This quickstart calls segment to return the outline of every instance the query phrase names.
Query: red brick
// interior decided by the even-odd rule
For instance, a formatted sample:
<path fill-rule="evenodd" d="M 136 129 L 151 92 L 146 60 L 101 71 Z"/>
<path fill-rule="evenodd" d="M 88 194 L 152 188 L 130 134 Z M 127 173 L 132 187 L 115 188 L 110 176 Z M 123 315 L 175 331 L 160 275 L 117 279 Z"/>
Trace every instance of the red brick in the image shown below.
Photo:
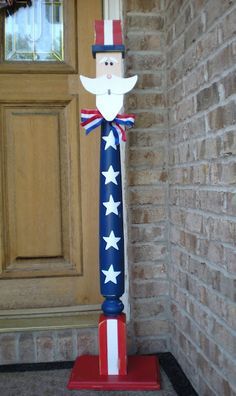
<path fill-rule="evenodd" d="M 206 66 L 202 65 L 195 69 L 194 69 L 192 73 L 187 75 L 185 79 L 184 80 L 184 92 L 186 96 L 187 95 L 194 92 L 205 83 L 205 67 Z"/>
<path fill-rule="evenodd" d="M 197 15 L 202 11 L 206 4 L 208 0 L 195 0 L 193 4 L 194 13 L 195 17 Z"/>
<path fill-rule="evenodd" d="M 227 75 L 221 82 L 223 84 L 224 88 L 225 99 L 232 95 L 235 94 L 236 90 L 236 71 L 233 71 L 233 72 Z"/>
<path fill-rule="evenodd" d="M 184 185 L 191 184 L 190 171 L 191 170 L 185 167 L 180 167 L 182 168 L 174 168 L 169 170 L 169 175 L 170 183 L 173 184 Z"/>
<path fill-rule="evenodd" d="M 233 335 L 233 331 L 231 332 L 221 323 L 215 320 L 214 323 L 212 331 L 213 336 L 217 343 L 218 342 L 219 342 L 221 346 L 225 348 L 225 349 L 232 357 L 236 355 L 236 350 L 235 335 Z"/>
<path fill-rule="evenodd" d="M 213 240 L 219 240 L 223 242 L 231 244 L 235 244 L 236 242 L 236 222 L 220 218 L 221 219 L 212 219 L 211 226 L 210 238 Z"/>
<path fill-rule="evenodd" d="M 210 176 L 211 184 L 216 185 L 223 185 L 230 186 L 235 184 L 236 182 L 236 165 L 235 161 L 230 163 L 222 163 L 212 164 L 210 170 Z"/>
<path fill-rule="evenodd" d="M 218 30 L 219 29 L 215 28 L 208 32 L 203 35 L 197 43 L 196 50 L 197 57 L 198 61 L 201 61 L 208 57 L 210 53 L 212 53 L 219 47 L 218 38 Z"/>
<path fill-rule="evenodd" d="M 231 156 L 236 154 L 236 135 L 235 131 L 230 131 L 225 133 L 222 139 L 222 144 L 221 153 L 220 153 L 223 157 L 228 158 Z"/>
<path fill-rule="evenodd" d="M 194 98 L 188 98 L 186 99 L 185 99 L 177 105 L 176 117 L 176 121 L 179 122 L 180 122 L 192 116 L 195 112 L 195 105 Z"/>
<path fill-rule="evenodd" d="M 77 354 L 79 355 L 90 354 L 94 354 L 94 355 L 98 353 L 97 348 L 97 330 L 95 329 L 78 329 L 77 332 Z"/>
<path fill-rule="evenodd" d="M 143 51 L 141 53 L 141 51 L 137 53 L 133 52 L 128 54 L 127 61 L 126 63 L 128 71 L 132 71 L 135 72 L 140 70 L 145 71 L 158 71 L 162 68 L 163 68 L 165 63 L 165 59 L 162 53 L 158 54 L 154 53 L 156 52 L 151 53 Z"/>
<path fill-rule="evenodd" d="M 206 4 L 205 10 L 207 18 L 207 28 L 209 28 L 215 21 L 216 20 L 221 17 L 224 13 L 226 11 L 232 6 L 234 2 L 230 0 L 225 1 L 219 0 L 208 0 Z"/>
<path fill-rule="evenodd" d="M 169 46 L 173 43 L 174 39 L 174 26 L 170 26 L 170 27 L 167 32 L 166 39 L 166 45 Z"/>
<path fill-rule="evenodd" d="M 160 240 L 164 240 L 166 236 L 165 228 L 163 225 L 157 226 L 153 225 L 147 226 L 145 223 L 145 226 L 132 226 L 131 229 L 130 234 L 131 234 L 130 238 L 131 242 L 135 243 L 136 242 L 151 242 Z"/>
<path fill-rule="evenodd" d="M 148 279 L 146 280 L 157 279 L 163 279 L 167 277 L 166 269 L 164 264 L 155 263 L 153 264 L 144 264 L 146 265 L 141 264 L 137 264 L 133 265 L 132 270 L 132 276 L 134 280 L 141 280 Z"/>
<path fill-rule="evenodd" d="M 224 203 L 224 193 L 219 191 L 209 191 L 203 190 L 205 191 L 199 191 L 197 195 L 197 207 L 203 210 L 209 211 L 213 212 L 218 213 L 223 211 Z"/>
<path fill-rule="evenodd" d="M 33 334 L 29 333 L 21 333 L 19 337 L 19 343 L 18 347 L 19 353 L 19 359 L 20 363 L 33 363 L 36 361 L 35 352 L 34 341 Z"/>
<path fill-rule="evenodd" d="M 236 123 L 236 112 L 235 103 L 231 102 L 224 106 L 221 106 L 209 113 L 208 119 L 209 125 L 212 130 L 217 130 Z"/>
<path fill-rule="evenodd" d="M 164 150 L 160 150 L 158 151 L 149 149 L 149 150 L 144 149 L 144 150 L 136 149 L 138 150 L 130 150 L 129 153 L 129 164 L 134 167 L 139 166 L 151 167 L 151 168 L 155 167 L 162 166 L 164 161 L 165 156 L 164 155 Z"/>
<path fill-rule="evenodd" d="M 176 62 L 174 66 L 167 70 L 167 83 L 169 87 L 172 85 L 177 83 L 183 76 L 185 74 L 184 70 L 184 66 L 185 56 L 184 58 L 182 57 Z"/>
<path fill-rule="evenodd" d="M 167 301 L 164 299 L 160 299 L 157 301 L 151 298 L 147 298 L 149 299 L 141 300 L 134 300 L 133 304 L 134 314 L 135 318 L 156 317 L 163 315 L 167 308 Z"/>
<path fill-rule="evenodd" d="M 145 207 L 141 206 L 141 207 L 131 209 L 131 222 L 134 224 L 146 224 L 159 222 L 165 220 L 167 216 L 165 208 L 160 207 L 154 208 L 156 207 Z"/>
<path fill-rule="evenodd" d="M 216 264 L 223 268 L 224 262 L 224 247 L 221 243 L 204 239 L 202 239 L 198 241 L 197 254 L 201 256 L 203 259 L 206 258 L 212 262 L 214 264 Z"/>
<path fill-rule="evenodd" d="M 161 334 L 165 334 L 168 330 L 168 321 L 166 320 L 162 320 L 154 319 L 154 318 L 150 320 L 143 320 L 139 322 L 134 322 L 135 331 L 138 337 L 149 336 L 160 336 Z"/>
<path fill-rule="evenodd" d="M 162 10 L 162 1 L 160 0 L 149 0 L 148 2 L 144 0 L 127 0 L 126 3 L 126 12 L 132 12 L 132 11 L 136 12 L 140 12 L 144 13 L 149 12 L 155 12 L 155 13 L 161 10 Z"/>
<path fill-rule="evenodd" d="M 156 93 L 138 93 L 134 91 L 132 93 L 127 96 L 127 105 L 130 110 L 145 109 L 151 109 L 157 107 L 164 107 L 166 103 L 165 102 L 165 96 L 164 94 Z"/>
<path fill-rule="evenodd" d="M 153 32 L 159 31 L 163 31 L 164 27 L 164 19 L 162 16 L 158 15 L 155 16 L 151 15 L 146 16 L 144 15 L 129 14 L 126 19 L 127 27 L 129 31 L 133 31 L 134 30 L 138 31 L 142 30 L 144 32 L 148 32 L 155 31 Z"/>
<path fill-rule="evenodd" d="M 222 74 L 227 69 L 235 64 L 235 55 L 233 51 L 233 45 L 229 45 L 221 50 L 220 52 L 216 54 L 214 58 L 208 61 L 208 69 L 209 79 L 212 79 Z"/>
<path fill-rule="evenodd" d="M 137 245 L 133 245 L 132 248 L 133 261 L 134 263 L 150 261 L 154 261 L 159 260 L 164 258 L 166 254 L 166 246 L 163 244 L 159 244 L 151 245 L 153 244 L 146 245 L 148 244 L 143 244 L 139 246 Z"/>
<path fill-rule="evenodd" d="M 185 32 L 185 44 L 184 42 L 185 50 L 187 50 L 193 43 L 197 42 L 196 41 L 201 35 L 203 33 L 204 27 L 202 20 L 201 15 L 196 19 L 194 21 L 188 28 Z"/>
<path fill-rule="evenodd" d="M 235 34 L 236 18 L 236 9 L 233 9 L 220 23 L 220 27 L 222 31 L 223 35 L 223 40 L 226 41 L 227 39 L 231 39 Z"/>
<path fill-rule="evenodd" d="M 196 206 L 196 193 L 194 190 L 190 189 L 180 190 L 176 188 L 172 187 L 170 190 L 170 197 L 169 197 L 171 205 L 177 206 L 176 205 L 189 208 L 195 208 Z"/>
<path fill-rule="evenodd" d="M 17 340 L 15 335 L 13 334 L 1 334 L 0 337 L 0 363 L 4 365 L 9 364 L 18 363 L 17 358 Z"/>
<path fill-rule="evenodd" d="M 227 214 L 232 215 L 236 215 L 236 193 L 228 192 L 226 194 L 227 209 L 226 210 Z"/>
<path fill-rule="evenodd" d="M 154 89 L 158 89 L 163 88 L 164 78 L 164 76 L 162 72 L 158 73 L 151 73 L 151 70 L 145 73 L 144 71 L 142 74 L 139 74 L 137 83 L 135 87 L 138 88 L 143 89 L 147 89 L 151 88 Z M 130 76 L 134 75 L 133 74 L 131 71 Z"/>
<path fill-rule="evenodd" d="M 177 41 L 176 40 L 172 46 L 171 46 L 167 52 L 167 67 L 173 66 L 176 61 L 183 55 L 184 51 L 184 37 L 182 36 L 180 37 L 179 37 Z"/>
<path fill-rule="evenodd" d="M 133 282 L 132 291 L 132 296 L 135 298 L 150 298 L 162 296 L 168 296 L 168 288 L 169 286 L 168 281 L 162 280 L 147 280 L 143 282 L 137 281 Z"/>
<path fill-rule="evenodd" d="M 199 394 L 203 396 L 218 396 L 218 394 L 214 392 L 212 388 L 205 382 L 205 378 L 201 376 L 199 378 Z"/>
<path fill-rule="evenodd" d="M 138 128 L 153 128 L 157 127 L 164 126 L 166 121 L 166 112 L 163 110 L 154 110 L 152 111 L 143 111 L 139 112 L 133 111 L 136 115 L 135 127 Z"/>
<path fill-rule="evenodd" d="M 137 353 L 144 354 L 160 352 L 166 352 L 164 351 L 168 350 L 168 341 L 165 337 L 161 338 L 158 335 L 158 338 L 140 337 L 136 338 Z"/>
<path fill-rule="evenodd" d="M 70 361 L 76 358 L 76 352 L 74 349 L 73 337 L 73 333 L 72 330 L 65 330 L 61 331 L 57 331 L 57 339 L 56 356 L 56 360 L 61 361 Z"/>
<path fill-rule="evenodd" d="M 54 344 L 53 333 L 51 332 L 46 331 L 41 333 L 37 333 L 36 338 L 36 356 L 37 362 L 44 362 L 53 361 L 54 359 L 54 349 L 55 345 Z"/>
<path fill-rule="evenodd" d="M 178 37 L 185 31 L 192 19 L 192 17 L 191 4 L 189 4 L 184 11 L 177 19 L 175 22 L 175 35 L 176 39 Z"/>
<path fill-rule="evenodd" d="M 180 14 L 182 10 L 181 8 L 184 2 L 184 0 L 175 0 L 175 2 L 171 1 L 170 3 L 166 5 L 167 12 L 166 17 L 166 25 L 168 26 L 174 22 L 176 17 Z"/>
<path fill-rule="evenodd" d="M 225 246 L 224 250 L 225 260 L 227 264 L 227 269 L 230 274 L 236 275 L 236 264 L 235 266 L 236 260 L 236 253 L 235 249 L 229 248 L 231 247 L 227 248 Z"/>
<path fill-rule="evenodd" d="M 143 148 L 147 147 L 151 148 L 156 147 L 160 148 L 161 147 L 167 143 L 168 133 L 167 131 L 150 131 L 146 130 L 145 132 L 133 131 L 128 132 L 128 142 L 130 147 L 134 147 L 138 148 L 142 147 Z"/>
<path fill-rule="evenodd" d="M 192 119 L 188 120 L 187 122 L 183 124 L 177 125 L 171 129 L 170 134 L 170 142 L 174 144 L 179 144 L 180 142 L 192 140 L 195 137 L 205 136 L 205 124 L 204 117 L 198 117 L 200 118 Z"/>
<path fill-rule="evenodd" d="M 135 171 L 130 171 L 129 174 L 129 185 L 131 186 L 144 185 L 149 185 L 161 183 L 165 183 L 167 181 L 168 177 L 167 172 L 164 170 L 137 170 Z"/>
<path fill-rule="evenodd" d="M 183 83 L 181 80 L 179 83 L 172 88 L 172 87 L 169 89 L 168 94 L 168 106 L 172 106 L 171 107 L 183 99 L 184 94 L 184 90 Z"/>
<path fill-rule="evenodd" d="M 191 72 L 197 67 L 199 62 L 197 45 L 194 43 L 188 50 L 185 54 L 183 58 L 183 60 L 180 71 L 179 72 L 179 76 L 177 77 L 181 78 Z"/>
<path fill-rule="evenodd" d="M 136 51 L 159 51 L 162 49 L 163 45 L 164 38 L 163 38 L 162 34 L 153 34 L 147 33 L 143 34 L 139 34 L 139 32 L 132 32 L 134 33 L 129 33 L 126 42 L 126 50 L 129 51 L 129 50 Z"/>
<path fill-rule="evenodd" d="M 167 192 L 165 188 L 152 186 L 151 188 L 145 187 L 147 188 L 142 188 L 142 187 L 130 190 L 129 195 L 129 201 L 130 205 L 143 204 L 151 204 L 155 205 L 156 204 L 161 205 L 165 203 L 166 201 Z"/>
<path fill-rule="evenodd" d="M 216 83 L 215 83 L 211 85 L 211 86 L 204 89 L 197 94 L 197 111 L 200 111 L 205 110 L 209 107 L 219 102 L 219 98 L 218 87 Z"/>

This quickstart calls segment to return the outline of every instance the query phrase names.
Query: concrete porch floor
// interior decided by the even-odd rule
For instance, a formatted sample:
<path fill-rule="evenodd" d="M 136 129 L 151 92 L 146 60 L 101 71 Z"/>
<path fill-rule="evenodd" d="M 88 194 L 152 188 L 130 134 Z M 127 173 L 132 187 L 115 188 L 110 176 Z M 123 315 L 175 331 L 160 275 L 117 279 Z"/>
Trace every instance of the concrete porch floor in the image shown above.
<path fill-rule="evenodd" d="M 56 370 L 44 370 L 17 372 L 0 372 L 0 395 L 3 396 L 72 396 L 76 395 L 87 396 L 103 395 L 112 396 L 149 396 L 153 395 L 164 396 L 175 396 L 177 395 L 172 386 L 169 379 L 163 370 L 161 368 L 161 382 L 162 390 L 158 391 L 92 391 L 88 390 L 78 391 L 70 391 L 66 389 L 67 383 L 70 375 L 71 369 L 60 369 Z"/>

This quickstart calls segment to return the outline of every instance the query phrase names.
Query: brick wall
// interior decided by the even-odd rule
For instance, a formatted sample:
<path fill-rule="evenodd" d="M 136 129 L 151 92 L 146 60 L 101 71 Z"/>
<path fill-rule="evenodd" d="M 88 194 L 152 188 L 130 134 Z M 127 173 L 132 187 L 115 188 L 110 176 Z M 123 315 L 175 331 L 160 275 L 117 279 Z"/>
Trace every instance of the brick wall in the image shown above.
<path fill-rule="evenodd" d="M 236 389 L 236 341 L 235 337 L 236 321 L 235 291 L 236 257 L 235 245 L 236 241 L 236 117 L 236 66 L 236 1 L 222 0 L 177 0 L 166 2 L 167 86 L 170 137 L 169 144 L 169 203 L 170 237 L 169 247 L 170 259 L 169 272 L 172 322 L 171 327 L 171 349 L 200 395 L 235 395 Z"/>
<path fill-rule="evenodd" d="M 128 54 L 126 63 L 128 75 L 139 74 L 138 85 L 128 98 L 126 108 L 137 114 L 136 126 L 129 134 L 127 161 L 129 185 L 128 195 L 129 231 L 129 264 L 131 279 L 132 314 L 135 341 L 140 352 L 152 352 L 170 348 L 200 395 L 233 395 L 236 390 L 235 347 L 236 310 L 235 306 L 236 238 L 236 160 L 236 109 L 235 105 L 236 79 L 236 0 L 126 0 L 124 9 Z M 169 316 L 169 301 L 172 310 Z M 168 317 L 171 323 L 169 330 Z"/>
<path fill-rule="evenodd" d="M 134 343 L 139 353 L 148 353 L 154 351 L 168 350 L 169 326 L 168 322 L 169 308 L 169 283 L 167 277 L 167 243 L 168 239 L 167 220 L 168 216 L 167 193 L 167 173 L 168 141 L 166 95 L 166 74 L 164 16 L 164 0 L 127 0 L 123 2 L 124 8 L 127 52 L 126 61 L 126 76 L 138 74 L 138 82 L 135 88 L 127 97 L 126 110 L 137 115 L 135 126 L 132 130 L 128 131 L 127 158 L 126 164 L 128 185 L 128 209 L 129 245 L 128 264 L 131 282 L 130 288 L 131 308 L 131 316 L 134 332 Z"/>
<path fill-rule="evenodd" d="M 47 362 L 58 361 L 73 361 L 78 355 L 87 354 L 98 354 L 97 341 L 97 328 L 91 328 L 89 329 L 74 329 L 39 331 L 34 331 L 7 333 L 0 334 L 0 364 L 15 364 Z"/>

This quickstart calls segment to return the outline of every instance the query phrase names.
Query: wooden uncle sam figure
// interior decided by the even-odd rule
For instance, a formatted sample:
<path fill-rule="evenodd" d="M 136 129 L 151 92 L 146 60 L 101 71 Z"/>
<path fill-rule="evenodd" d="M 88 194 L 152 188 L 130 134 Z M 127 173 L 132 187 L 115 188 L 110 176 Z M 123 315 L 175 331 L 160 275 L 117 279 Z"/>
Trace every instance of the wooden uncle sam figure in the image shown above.
<path fill-rule="evenodd" d="M 124 94 L 132 90 L 137 81 L 137 76 L 122 78 L 123 62 L 125 48 L 122 42 L 121 20 L 103 20 L 95 22 L 95 43 L 92 47 L 93 56 L 96 60 L 96 78 L 91 78 L 80 76 L 81 82 L 85 89 L 96 96 L 96 110 L 82 110 L 81 119 L 81 124 L 85 129 L 87 134 L 101 125 L 100 166 L 100 203 L 99 234 L 99 256 L 100 290 L 105 299 L 102 305 L 103 314 L 99 318 L 99 356 L 86 355 L 77 358 L 68 384 L 68 389 L 96 389 L 100 390 L 133 389 L 160 389 L 159 366 L 155 356 L 130 356 L 127 360 L 126 341 L 126 318 L 123 312 L 124 306 L 120 298 L 124 292 L 124 245 L 121 166 L 120 159 L 120 142 L 126 140 L 125 129 L 134 126 L 134 116 L 130 114 L 119 114 L 123 106 Z"/>

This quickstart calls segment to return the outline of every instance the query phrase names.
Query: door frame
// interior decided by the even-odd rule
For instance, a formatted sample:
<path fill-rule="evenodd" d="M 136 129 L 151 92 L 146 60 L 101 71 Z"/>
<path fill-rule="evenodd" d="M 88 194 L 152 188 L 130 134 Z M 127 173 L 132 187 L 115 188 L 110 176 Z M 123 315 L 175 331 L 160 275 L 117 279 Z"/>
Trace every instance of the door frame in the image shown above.
<path fill-rule="evenodd" d="M 11 313 L 8 311 L 0 311 L 0 332 L 23 331 L 54 329 L 88 327 L 97 326 L 98 318 L 100 314 L 100 306 L 83 306 L 84 312 L 81 312 L 76 306 L 66 308 L 64 307 L 60 308 L 28 309 L 12 310 Z M 124 304 L 127 317 L 128 319 L 130 316 L 129 291 L 129 274 L 127 264 L 127 218 L 126 205 L 124 204 L 124 231 L 125 253 L 125 292 L 122 298 Z M 102 0 L 103 10 L 103 15 L 104 19 L 122 19 L 122 0 Z M 121 160 L 123 175 L 123 191 L 124 203 L 125 203 L 126 190 L 125 153 L 124 145 L 121 149 Z"/>

